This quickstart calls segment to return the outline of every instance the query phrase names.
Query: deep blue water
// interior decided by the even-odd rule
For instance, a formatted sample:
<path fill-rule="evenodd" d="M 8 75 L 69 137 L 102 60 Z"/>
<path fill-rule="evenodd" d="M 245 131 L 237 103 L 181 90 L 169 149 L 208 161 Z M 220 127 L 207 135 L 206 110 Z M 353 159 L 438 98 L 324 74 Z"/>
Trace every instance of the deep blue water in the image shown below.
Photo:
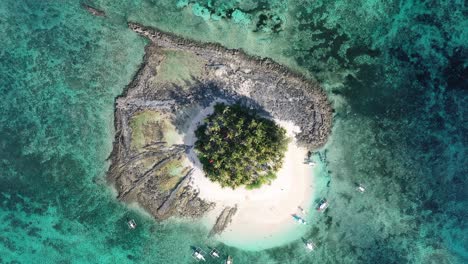
<path fill-rule="evenodd" d="M 251 54 L 270 57 L 321 82 L 328 93 L 335 109 L 334 129 L 328 145 L 319 151 L 325 165 L 319 180 L 328 183 L 319 194 L 328 198 L 331 205 L 326 214 L 316 219 L 309 234 L 320 246 L 312 255 L 306 256 L 300 241 L 279 248 L 257 252 L 249 252 L 218 245 L 223 250 L 233 255 L 237 263 L 468 263 L 468 186 L 467 182 L 468 104 L 467 60 L 468 56 L 468 10 L 464 1 L 380 1 L 376 0 L 298 1 L 162 1 L 140 0 L 118 1 L 102 0 L 88 2 L 108 12 L 106 18 L 93 17 L 81 8 L 78 1 L 3 0 L 0 5 L 0 91 L 3 96 L 0 107 L 0 263 L 190 263 L 190 246 L 209 243 L 200 227 L 179 223 L 154 223 L 145 213 L 119 203 L 104 180 L 113 138 L 113 99 L 122 92 L 141 62 L 146 41 L 127 29 L 126 21 L 135 21 L 198 40 L 218 42 L 229 47 L 242 48 Z M 128 231 L 125 221 L 130 216 L 142 224 L 133 232 Z M 364 196 L 354 191 L 354 182 L 364 182 L 368 188 Z"/>

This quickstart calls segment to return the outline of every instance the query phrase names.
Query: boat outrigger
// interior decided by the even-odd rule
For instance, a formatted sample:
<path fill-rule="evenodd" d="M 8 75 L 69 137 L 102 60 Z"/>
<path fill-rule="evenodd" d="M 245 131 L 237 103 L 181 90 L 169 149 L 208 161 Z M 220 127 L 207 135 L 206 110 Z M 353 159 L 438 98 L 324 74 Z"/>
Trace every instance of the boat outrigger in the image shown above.
<path fill-rule="evenodd" d="M 229 254 L 225 262 L 225 264 L 233 264 L 233 260 L 231 256 Z"/>
<path fill-rule="evenodd" d="M 305 224 L 303 225 L 307 224 L 306 220 L 299 216 L 295 214 L 292 215 L 292 216 L 295 221 L 301 224 Z"/>
<path fill-rule="evenodd" d="M 137 225 L 134 219 L 131 219 L 127 221 L 127 226 L 128 224 L 129 229 L 134 229 L 138 226 Z"/>
<path fill-rule="evenodd" d="M 311 251 L 315 250 L 316 246 L 311 240 L 309 240 L 305 242 L 305 245 L 308 250 Z"/>
<path fill-rule="evenodd" d="M 210 256 L 214 258 L 218 258 L 220 257 L 220 253 L 217 249 L 213 248 L 210 252 Z"/>
<path fill-rule="evenodd" d="M 204 258 L 204 254 L 205 252 L 199 248 L 196 248 L 193 253 L 192 256 L 195 260 L 200 261 L 206 261 L 205 256 Z"/>
<path fill-rule="evenodd" d="M 319 203 L 319 207 L 318 205 L 317 209 L 319 212 L 323 212 L 327 209 L 329 205 L 326 199 L 322 199 Z"/>

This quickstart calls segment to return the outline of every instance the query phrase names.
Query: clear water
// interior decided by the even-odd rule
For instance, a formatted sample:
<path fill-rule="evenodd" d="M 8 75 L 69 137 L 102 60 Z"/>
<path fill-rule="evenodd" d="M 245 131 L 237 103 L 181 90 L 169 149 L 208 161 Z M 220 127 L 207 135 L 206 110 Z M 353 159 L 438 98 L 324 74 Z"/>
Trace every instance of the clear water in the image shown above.
<path fill-rule="evenodd" d="M 320 246 L 312 255 L 306 255 L 301 241 L 265 251 L 244 251 L 217 244 L 221 251 L 232 254 L 237 263 L 468 263 L 467 200 L 468 85 L 467 80 L 468 30 L 467 10 L 465 1 L 312 0 L 308 1 L 176 1 L 136 0 L 121 1 L 99 0 L 92 3 L 107 12 L 107 19 L 90 16 L 76 1 L 2 0 L 0 6 L 0 153 L 0 263 L 191 263 L 190 246 L 216 245 L 215 241 L 206 241 L 202 227 L 185 223 L 155 223 L 137 208 L 117 202 L 104 180 L 113 138 L 113 99 L 122 92 L 141 62 L 146 42 L 126 28 L 126 21 L 134 21 L 203 41 L 216 41 L 228 47 L 242 48 L 252 54 L 270 57 L 322 82 L 336 110 L 333 134 L 327 146 L 321 150 L 322 162 L 318 180 L 322 185 L 318 197 L 326 196 L 332 204 L 325 215 L 314 215 L 308 235 Z M 124 221 L 129 217 L 137 219 L 140 228 L 129 232 Z M 368 190 L 363 195 L 354 190 L 354 182 L 363 182 Z"/>

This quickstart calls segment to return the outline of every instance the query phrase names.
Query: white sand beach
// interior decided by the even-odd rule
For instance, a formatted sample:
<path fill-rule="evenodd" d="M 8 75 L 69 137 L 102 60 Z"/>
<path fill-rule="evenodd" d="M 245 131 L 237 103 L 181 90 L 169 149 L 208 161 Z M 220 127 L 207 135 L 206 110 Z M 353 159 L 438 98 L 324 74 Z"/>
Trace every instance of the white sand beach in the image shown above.
<path fill-rule="evenodd" d="M 288 146 L 283 166 L 277 174 L 277 179 L 273 181 L 271 185 L 266 185 L 254 190 L 223 188 L 217 183 L 211 182 L 204 174 L 201 165 L 192 149 L 189 154 L 190 165 L 194 167 L 191 184 L 200 191 L 199 197 L 217 203 L 216 208 L 209 213 L 203 222 L 209 229 L 213 226 L 218 216 L 224 207 L 237 205 L 238 209 L 231 223 L 223 233 L 216 236 L 218 240 L 233 246 L 244 247 L 259 249 L 277 246 L 298 238 L 305 230 L 304 226 L 297 223 L 293 220 L 292 214 L 296 214 L 302 217 L 307 218 L 298 207 L 302 207 L 306 210 L 310 209 L 314 188 L 312 168 L 303 162 L 307 154 L 307 149 L 298 147 L 294 139 L 294 134 L 298 132 L 298 128 L 291 123 L 274 120 L 280 125 L 286 129 L 291 141 Z M 204 118 L 213 112 L 212 105 L 202 110 L 192 121 L 184 140 L 185 144 L 192 145 L 196 140 L 193 131 Z"/>

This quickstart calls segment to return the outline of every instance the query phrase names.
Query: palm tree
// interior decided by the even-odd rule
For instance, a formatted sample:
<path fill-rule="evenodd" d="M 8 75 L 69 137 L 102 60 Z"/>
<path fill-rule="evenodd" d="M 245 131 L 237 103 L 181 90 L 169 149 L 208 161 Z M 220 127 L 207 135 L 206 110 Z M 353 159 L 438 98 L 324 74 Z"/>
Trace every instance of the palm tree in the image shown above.
<path fill-rule="evenodd" d="M 276 170 L 281 166 L 286 144 L 285 130 L 276 125 L 273 121 L 262 118 L 257 115 L 248 109 L 243 108 L 239 105 L 228 106 L 221 104 L 216 104 L 214 113 L 206 119 L 208 124 L 199 127 L 196 132 L 198 140 L 195 145 L 196 149 L 200 156 L 208 177 L 213 181 L 217 181 L 223 186 L 228 186 L 235 188 L 244 184 L 251 185 L 257 187 L 261 186 L 261 184 L 270 182 Z"/>

